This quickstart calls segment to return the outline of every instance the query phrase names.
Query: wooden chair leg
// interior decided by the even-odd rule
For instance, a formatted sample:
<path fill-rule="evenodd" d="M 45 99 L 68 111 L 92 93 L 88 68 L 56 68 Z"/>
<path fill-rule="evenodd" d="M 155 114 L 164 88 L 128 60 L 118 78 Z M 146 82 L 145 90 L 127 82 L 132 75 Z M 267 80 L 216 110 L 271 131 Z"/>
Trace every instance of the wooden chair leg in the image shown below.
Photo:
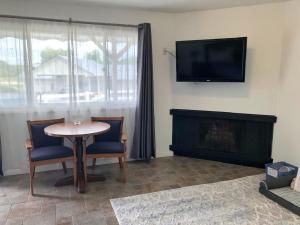
<path fill-rule="evenodd" d="M 67 170 L 66 163 L 64 162 L 62 162 L 62 166 L 65 174 L 67 174 Z"/>
<path fill-rule="evenodd" d="M 124 153 L 123 157 L 124 161 L 123 160 L 123 165 L 127 171 L 127 153 L 126 148 L 127 150 L 126 140 L 124 143 Z M 125 172 L 127 173 L 126 170 Z M 127 174 L 126 175 L 127 177 Z"/>
<path fill-rule="evenodd" d="M 120 168 L 123 168 L 124 167 L 123 162 L 123 158 L 122 157 L 118 157 L 119 163 Z"/>
<path fill-rule="evenodd" d="M 126 168 L 127 167 L 126 154 L 123 158 L 123 167 Z"/>
<path fill-rule="evenodd" d="M 126 154 L 126 152 L 123 158 L 123 168 L 122 166 L 123 170 L 122 168 L 123 176 L 123 180 L 125 184 L 127 181 L 127 175 L 128 177 L 127 171 L 128 167 L 127 169 Z"/>
<path fill-rule="evenodd" d="M 33 195 L 34 195 L 33 188 L 33 178 L 34 174 L 33 176 L 34 171 L 34 167 L 30 162 L 29 167 L 29 175 L 30 189 L 30 194 Z"/>
<path fill-rule="evenodd" d="M 92 169 L 94 170 L 96 166 L 96 160 L 98 159 L 94 158 L 93 160 Z"/>

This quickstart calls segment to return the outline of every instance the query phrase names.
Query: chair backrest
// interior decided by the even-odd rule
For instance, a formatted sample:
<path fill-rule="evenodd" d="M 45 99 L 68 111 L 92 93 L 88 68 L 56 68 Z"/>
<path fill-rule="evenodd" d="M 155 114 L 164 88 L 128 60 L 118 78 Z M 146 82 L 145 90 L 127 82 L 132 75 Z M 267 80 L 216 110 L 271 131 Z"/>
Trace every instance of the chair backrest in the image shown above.
<path fill-rule="evenodd" d="M 93 121 L 104 122 L 110 124 L 110 129 L 108 132 L 98 135 L 94 136 L 94 141 L 96 142 L 101 141 L 105 141 L 116 142 L 121 140 L 122 133 L 123 127 L 124 117 L 92 117 L 91 120 Z"/>
<path fill-rule="evenodd" d="M 63 138 L 56 137 L 52 137 L 45 134 L 44 129 L 48 126 L 59 123 L 64 123 L 65 119 L 63 118 L 59 118 L 61 119 L 44 120 L 40 120 L 32 121 L 28 120 L 27 123 L 30 136 L 31 140 L 32 140 L 33 148 L 44 147 L 48 146 L 63 145 Z"/>

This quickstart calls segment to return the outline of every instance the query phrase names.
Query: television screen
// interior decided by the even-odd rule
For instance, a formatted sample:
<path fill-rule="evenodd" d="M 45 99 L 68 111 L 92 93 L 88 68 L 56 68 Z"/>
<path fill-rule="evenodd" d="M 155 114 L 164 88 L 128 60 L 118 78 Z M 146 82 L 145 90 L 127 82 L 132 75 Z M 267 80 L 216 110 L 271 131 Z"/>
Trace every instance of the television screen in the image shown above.
<path fill-rule="evenodd" d="M 245 82 L 245 68 L 247 44 L 247 37 L 243 37 L 239 38 L 216 39 L 208 40 L 184 41 L 176 41 L 176 59 L 177 81 L 197 81 L 212 82 L 210 81 L 219 82 Z"/>

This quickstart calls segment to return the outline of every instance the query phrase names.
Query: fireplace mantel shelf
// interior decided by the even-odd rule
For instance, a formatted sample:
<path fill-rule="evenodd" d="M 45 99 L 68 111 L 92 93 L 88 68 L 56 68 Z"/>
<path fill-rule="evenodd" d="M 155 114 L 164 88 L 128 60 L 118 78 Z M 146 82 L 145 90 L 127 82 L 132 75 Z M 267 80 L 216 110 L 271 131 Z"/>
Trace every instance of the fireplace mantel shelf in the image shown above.
<path fill-rule="evenodd" d="M 277 119 L 277 117 L 272 115 L 249 114 L 241 113 L 223 112 L 215 111 L 192 110 L 182 109 L 171 109 L 170 112 L 171 115 L 177 115 L 190 116 L 203 117 L 212 118 L 240 120 L 253 121 L 259 122 L 276 123 Z"/>

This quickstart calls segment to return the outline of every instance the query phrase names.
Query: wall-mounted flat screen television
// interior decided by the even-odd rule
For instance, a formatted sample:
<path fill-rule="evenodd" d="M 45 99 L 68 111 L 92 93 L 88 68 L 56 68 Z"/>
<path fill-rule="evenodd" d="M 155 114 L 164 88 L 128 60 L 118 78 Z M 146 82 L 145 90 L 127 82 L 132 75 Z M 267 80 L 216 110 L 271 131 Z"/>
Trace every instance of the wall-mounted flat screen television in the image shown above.
<path fill-rule="evenodd" d="M 245 82 L 245 76 L 246 55 L 247 47 L 247 37 L 241 37 L 237 38 L 215 39 L 204 40 L 182 41 L 176 41 L 176 61 L 177 81 L 192 82 Z"/>

